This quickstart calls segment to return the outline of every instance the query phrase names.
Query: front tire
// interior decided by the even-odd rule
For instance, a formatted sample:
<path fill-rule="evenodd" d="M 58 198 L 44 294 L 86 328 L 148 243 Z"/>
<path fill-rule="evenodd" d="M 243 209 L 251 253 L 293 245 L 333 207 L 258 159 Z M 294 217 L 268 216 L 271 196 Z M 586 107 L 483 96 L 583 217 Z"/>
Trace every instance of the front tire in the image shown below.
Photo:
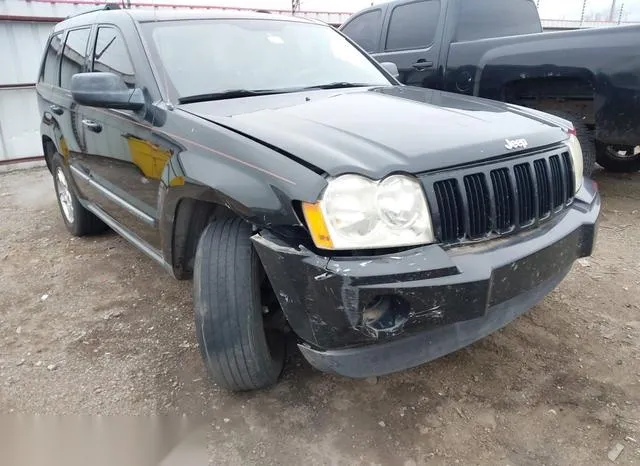
<path fill-rule="evenodd" d="M 640 152 L 636 152 L 636 147 L 628 146 L 614 146 L 608 145 L 602 142 L 596 142 L 597 154 L 597 162 L 607 171 L 622 173 L 628 173 L 635 172 L 640 170 Z"/>
<path fill-rule="evenodd" d="M 213 381 L 224 388 L 234 391 L 243 391 L 264 388 L 276 383 L 284 366 L 285 344 L 284 332 L 267 324 L 269 320 L 276 321 L 281 313 L 276 301 L 267 297 L 271 291 L 256 253 L 251 243 L 251 227 L 239 218 L 229 217 L 215 220 L 206 227 L 198 243 L 194 268 L 194 300 L 196 333 L 202 357 Z"/>
<path fill-rule="evenodd" d="M 53 157 L 51 166 L 54 179 L 54 185 L 59 207 L 66 227 L 73 236 L 82 236 L 91 234 L 102 233 L 108 228 L 106 224 L 93 214 L 84 208 L 75 194 L 71 185 L 69 177 L 62 158 L 57 152 Z"/>

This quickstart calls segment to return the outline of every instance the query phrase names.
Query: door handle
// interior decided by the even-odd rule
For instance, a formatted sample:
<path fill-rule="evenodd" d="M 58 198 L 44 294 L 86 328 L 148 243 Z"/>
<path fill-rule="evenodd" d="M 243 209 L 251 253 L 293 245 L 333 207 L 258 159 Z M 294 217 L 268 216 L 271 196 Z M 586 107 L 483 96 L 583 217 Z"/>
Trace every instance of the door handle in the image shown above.
<path fill-rule="evenodd" d="M 49 107 L 52 112 L 57 115 L 62 115 L 64 112 L 63 108 L 57 105 L 54 104 Z"/>
<path fill-rule="evenodd" d="M 433 67 L 433 61 L 419 60 L 417 62 L 412 64 L 411 67 L 419 71 L 425 70 L 425 69 Z"/>
<path fill-rule="evenodd" d="M 83 118 L 82 123 L 88 130 L 96 133 L 100 133 L 102 130 L 102 125 L 92 120 L 84 119 Z"/>

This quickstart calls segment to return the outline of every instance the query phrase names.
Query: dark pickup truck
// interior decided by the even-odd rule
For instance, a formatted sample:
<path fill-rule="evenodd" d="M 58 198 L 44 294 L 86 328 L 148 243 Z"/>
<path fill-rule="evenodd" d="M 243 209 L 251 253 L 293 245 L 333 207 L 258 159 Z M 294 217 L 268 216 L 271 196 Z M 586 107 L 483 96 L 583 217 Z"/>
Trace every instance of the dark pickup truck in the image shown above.
<path fill-rule="evenodd" d="M 401 0 L 370 7 L 355 14 L 339 28 L 379 61 L 395 63 L 399 70 L 399 79 L 403 84 L 427 87 L 502 101 L 553 113 L 573 122 L 578 131 L 585 159 L 585 174 L 592 172 L 596 156 L 599 164 L 610 171 L 630 172 L 640 170 L 640 154 L 636 148 L 640 143 L 640 26 L 627 26 L 586 30 L 544 33 L 536 6 L 532 0 Z"/>

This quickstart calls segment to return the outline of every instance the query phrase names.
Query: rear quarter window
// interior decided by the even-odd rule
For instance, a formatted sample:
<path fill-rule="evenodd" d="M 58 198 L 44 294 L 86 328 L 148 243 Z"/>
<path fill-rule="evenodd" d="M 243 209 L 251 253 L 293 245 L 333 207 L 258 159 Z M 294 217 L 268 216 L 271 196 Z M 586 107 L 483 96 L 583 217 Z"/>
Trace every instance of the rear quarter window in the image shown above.
<path fill-rule="evenodd" d="M 62 33 L 57 33 L 51 37 L 46 49 L 42 71 L 40 78 L 40 82 L 52 85 L 58 85 L 59 58 L 59 54 L 62 44 Z"/>

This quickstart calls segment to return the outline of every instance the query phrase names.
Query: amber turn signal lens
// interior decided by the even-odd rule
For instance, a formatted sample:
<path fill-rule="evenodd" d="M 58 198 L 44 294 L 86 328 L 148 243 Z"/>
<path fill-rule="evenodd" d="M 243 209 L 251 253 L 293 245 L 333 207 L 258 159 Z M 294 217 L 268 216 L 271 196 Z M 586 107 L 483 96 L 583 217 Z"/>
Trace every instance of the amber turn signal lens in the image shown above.
<path fill-rule="evenodd" d="M 302 206 L 305 219 L 312 236 L 312 238 L 316 246 L 323 249 L 333 249 L 333 244 L 323 216 L 319 203 L 314 204 L 303 202 Z"/>

